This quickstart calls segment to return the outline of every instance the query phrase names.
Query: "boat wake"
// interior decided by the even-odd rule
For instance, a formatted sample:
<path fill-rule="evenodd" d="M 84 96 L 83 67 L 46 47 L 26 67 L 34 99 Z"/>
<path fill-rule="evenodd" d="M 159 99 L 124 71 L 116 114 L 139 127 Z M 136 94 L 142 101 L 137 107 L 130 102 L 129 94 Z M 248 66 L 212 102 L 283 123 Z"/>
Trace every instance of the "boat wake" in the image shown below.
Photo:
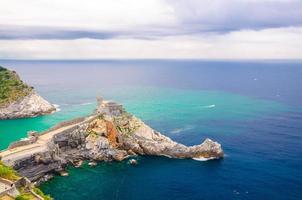
<path fill-rule="evenodd" d="M 212 105 L 203 106 L 203 108 L 213 108 L 217 106 L 214 104 L 210 104 Z"/>
<path fill-rule="evenodd" d="M 86 102 L 79 104 L 83 106 L 84 105 L 90 105 L 94 103 L 91 102 Z"/>
<path fill-rule="evenodd" d="M 179 128 L 173 129 L 175 130 L 170 131 L 170 133 L 175 134 L 183 132 L 183 131 L 187 131 L 193 129 L 193 126 L 186 126 L 188 127 Z"/>

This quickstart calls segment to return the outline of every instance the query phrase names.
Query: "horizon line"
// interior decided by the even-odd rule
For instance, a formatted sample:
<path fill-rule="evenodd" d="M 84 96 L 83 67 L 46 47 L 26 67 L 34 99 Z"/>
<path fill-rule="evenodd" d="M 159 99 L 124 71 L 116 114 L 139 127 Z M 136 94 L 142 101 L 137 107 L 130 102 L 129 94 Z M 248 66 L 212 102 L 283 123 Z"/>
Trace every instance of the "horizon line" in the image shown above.
<path fill-rule="evenodd" d="M 78 62 L 89 61 L 145 61 L 167 61 L 171 60 L 188 61 L 285 61 L 302 62 L 302 58 L 239 58 L 233 58 L 235 59 L 227 58 L 110 58 L 84 59 L 14 59 L 10 58 L 6 59 L 1 59 L 0 57 L 0 61 L 28 61 L 47 61 L 49 62 L 54 61 L 52 62 L 61 61 L 80 61 Z"/>

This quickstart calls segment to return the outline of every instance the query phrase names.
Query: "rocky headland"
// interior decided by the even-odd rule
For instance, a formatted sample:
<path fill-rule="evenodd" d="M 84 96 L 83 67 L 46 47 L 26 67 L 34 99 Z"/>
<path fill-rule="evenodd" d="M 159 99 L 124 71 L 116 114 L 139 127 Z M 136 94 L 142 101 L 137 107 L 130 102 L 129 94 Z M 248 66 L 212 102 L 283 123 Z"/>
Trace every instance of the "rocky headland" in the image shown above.
<path fill-rule="evenodd" d="M 34 132 L 29 133 L 28 138 L 14 143 L 6 150 L 0 152 L 0 156 L 3 163 L 13 168 L 21 175 L 35 182 L 45 181 L 51 174 L 62 172 L 68 164 L 79 165 L 83 160 L 87 160 L 93 163 L 97 161 L 121 161 L 130 157 L 138 155 L 144 155 L 165 156 L 171 158 L 179 158 L 183 159 L 187 158 L 200 159 L 218 159 L 223 158 L 223 151 L 220 144 L 209 139 L 204 140 L 201 144 L 189 147 L 178 143 L 165 136 L 148 126 L 142 121 L 124 110 L 123 106 L 111 101 L 105 101 L 99 97 L 98 102 L 98 106 L 95 112 L 89 116 L 61 123 L 50 129 L 42 133 L 38 134 Z"/>
<path fill-rule="evenodd" d="M 23 82 L 19 77 L 15 71 L 11 71 L 7 69 L 0 66 L 0 119 L 11 119 L 22 118 L 33 117 L 46 114 L 49 114 L 57 110 L 56 109 L 55 106 L 51 104 L 44 99 L 36 93 L 34 89 Z"/>

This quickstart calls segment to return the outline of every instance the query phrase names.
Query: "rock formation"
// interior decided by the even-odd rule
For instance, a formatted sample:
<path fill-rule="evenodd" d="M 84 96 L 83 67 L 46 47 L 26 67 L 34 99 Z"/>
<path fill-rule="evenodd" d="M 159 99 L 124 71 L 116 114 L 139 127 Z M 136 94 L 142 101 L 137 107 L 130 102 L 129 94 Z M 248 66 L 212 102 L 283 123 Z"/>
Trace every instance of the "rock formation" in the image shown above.
<path fill-rule="evenodd" d="M 16 72 L 8 70 L 4 68 L 0 67 L 0 93 L 1 91 L 0 100 L 0 119 L 12 119 L 19 118 L 34 117 L 40 115 L 49 114 L 55 111 L 57 109 L 53 105 L 48 102 L 36 93 L 32 87 L 30 87 L 23 82 L 16 73 Z"/>
<path fill-rule="evenodd" d="M 32 92 L 23 98 L 16 101 L 12 103 L 5 107 L 0 108 L 0 119 L 9 119 L 22 118 L 33 117 L 52 113 L 57 110 L 56 109 L 55 107 L 40 96 L 34 91 L 32 91 Z"/>
<path fill-rule="evenodd" d="M 110 161 L 114 160 L 119 161 L 123 160 L 131 156 L 140 155 L 146 155 L 165 156 L 171 158 L 218 159 L 223 157 L 223 151 L 220 144 L 207 138 L 202 144 L 189 147 L 176 142 L 156 131 L 134 116 L 126 112 L 122 106 L 110 101 L 99 100 L 99 105 L 95 112 L 90 116 L 76 120 L 74 120 L 69 123 L 62 123 L 62 126 L 57 126 L 42 134 L 35 140 L 31 143 L 23 146 L 14 142 L 14 147 L 0 153 L 0 156 L 5 164 L 11 166 L 18 171 L 21 175 L 26 177 L 33 181 L 42 181 L 51 173 L 61 171 L 70 163 L 78 163 L 79 160 L 102 161 Z M 31 134 L 31 137 L 36 136 L 36 134 Z"/>

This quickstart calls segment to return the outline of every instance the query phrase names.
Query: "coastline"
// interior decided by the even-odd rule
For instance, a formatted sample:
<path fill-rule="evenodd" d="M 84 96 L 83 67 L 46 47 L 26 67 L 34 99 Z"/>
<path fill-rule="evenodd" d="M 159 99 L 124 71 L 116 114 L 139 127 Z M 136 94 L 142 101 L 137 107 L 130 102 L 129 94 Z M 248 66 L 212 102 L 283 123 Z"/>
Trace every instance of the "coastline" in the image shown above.
<path fill-rule="evenodd" d="M 223 157 L 223 152 L 219 144 L 207 138 L 202 144 L 189 147 L 177 143 L 154 130 L 135 117 L 131 115 L 124 110 L 123 106 L 110 101 L 104 101 L 100 99 L 98 109 L 91 115 L 83 118 L 79 118 L 61 123 L 41 134 L 30 132 L 26 144 L 21 141 L 13 143 L 8 149 L 0 152 L 1 160 L 7 165 L 12 167 L 21 175 L 28 178 L 32 182 L 40 183 L 47 180 L 52 177 L 52 174 L 62 174 L 67 166 L 71 164 L 75 166 L 85 160 L 92 162 L 99 161 L 120 161 L 136 155 L 145 155 L 166 156 L 172 158 L 212 158 L 219 159 Z"/>
<path fill-rule="evenodd" d="M 0 66 L 0 120 L 11 119 L 25 118 L 34 117 L 41 115 L 50 114 L 56 111 L 57 109 L 55 106 L 51 104 L 38 94 L 34 89 L 34 88 L 28 85 L 22 81 L 16 71 L 12 71 Z"/>

